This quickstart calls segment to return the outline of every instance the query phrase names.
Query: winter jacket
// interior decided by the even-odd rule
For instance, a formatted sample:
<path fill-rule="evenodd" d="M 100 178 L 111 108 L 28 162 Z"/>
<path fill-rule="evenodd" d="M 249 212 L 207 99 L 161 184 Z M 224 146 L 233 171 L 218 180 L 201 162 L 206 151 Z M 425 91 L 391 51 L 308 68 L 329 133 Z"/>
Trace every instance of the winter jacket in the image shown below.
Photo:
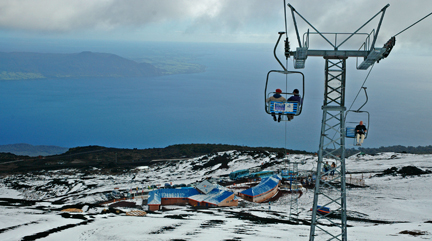
<path fill-rule="evenodd" d="M 279 102 L 284 102 L 287 100 L 284 97 L 279 94 L 274 94 L 274 95 L 266 99 L 266 102 L 274 101 Z"/>
<path fill-rule="evenodd" d="M 366 125 L 357 125 L 355 129 L 355 133 L 358 134 L 365 134 L 366 129 L 367 130 L 365 126 Z"/>
<path fill-rule="evenodd" d="M 300 105 L 304 104 L 301 102 L 303 102 L 301 97 L 298 95 L 293 95 L 295 96 L 291 96 L 288 100 L 289 101 L 295 101 L 299 103 Z"/>

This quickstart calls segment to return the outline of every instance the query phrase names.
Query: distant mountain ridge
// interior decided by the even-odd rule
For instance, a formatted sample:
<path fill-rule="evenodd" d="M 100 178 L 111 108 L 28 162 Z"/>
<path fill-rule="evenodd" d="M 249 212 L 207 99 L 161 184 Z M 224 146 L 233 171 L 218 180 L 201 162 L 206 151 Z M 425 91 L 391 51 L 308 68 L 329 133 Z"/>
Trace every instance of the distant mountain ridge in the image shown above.
<path fill-rule="evenodd" d="M 28 144 L 20 143 L 18 144 L 0 145 L 0 152 L 7 153 L 11 153 L 16 155 L 25 156 L 29 156 L 33 157 L 38 156 L 46 156 L 62 154 L 68 151 L 70 149 L 68 148 L 56 146 L 40 145 L 35 146 Z"/>
<path fill-rule="evenodd" d="M 0 52 L 0 79 L 6 80 L 23 79 L 54 78 L 98 77 L 150 77 L 162 75 L 162 71 L 151 64 L 147 63 L 138 63 L 132 60 L 127 59 L 114 54 L 102 53 L 98 53 L 87 51 L 79 53 L 68 54 L 50 53 L 16 52 Z"/>
<path fill-rule="evenodd" d="M 131 168 L 139 166 L 147 166 L 156 161 L 161 163 L 176 160 L 192 159 L 196 157 L 206 158 L 215 153 L 230 151 L 234 150 L 239 152 L 243 152 L 254 157 L 260 157 L 269 156 L 271 152 L 279 159 L 284 158 L 285 153 L 296 154 L 314 154 L 306 151 L 288 150 L 283 148 L 261 147 L 253 147 L 219 144 L 181 144 L 168 146 L 164 148 L 131 149 L 106 147 L 100 146 L 87 146 L 71 148 L 65 148 L 53 146 L 34 146 L 26 144 L 0 145 L 0 174 L 18 172 L 25 172 L 43 170 L 54 170 L 68 168 L 76 168 L 86 170 L 90 168 L 95 167 L 102 169 L 110 169 L 120 171 L 124 168 Z M 410 147 L 395 146 L 391 147 L 382 147 L 374 149 L 350 149 L 346 152 L 352 151 L 353 153 L 346 156 L 363 154 L 362 153 L 373 155 L 383 152 L 396 152 L 400 151 L 415 154 L 423 153 L 421 154 L 432 153 L 432 146 L 420 147 Z"/>

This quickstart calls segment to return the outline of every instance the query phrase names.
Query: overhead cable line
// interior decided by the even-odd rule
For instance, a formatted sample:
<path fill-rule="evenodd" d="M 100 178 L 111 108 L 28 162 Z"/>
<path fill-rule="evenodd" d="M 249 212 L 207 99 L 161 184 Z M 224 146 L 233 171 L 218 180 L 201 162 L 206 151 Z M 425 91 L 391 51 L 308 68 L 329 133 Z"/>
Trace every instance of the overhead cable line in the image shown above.
<path fill-rule="evenodd" d="M 388 56 L 395 43 L 395 37 L 404 32 L 410 28 L 417 24 L 431 15 L 432 15 L 432 12 L 431 12 L 419 20 L 412 24 L 395 35 L 383 46 L 388 48 L 387 52 L 384 54 L 384 58 Z M 366 78 L 361 87 L 349 109 L 350 110 L 362 89 L 368 77 L 372 70 L 374 65 L 373 64 Z M 380 60 L 376 61 L 379 62 L 379 61 Z"/>
<path fill-rule="evenodd" d="M 287 28 L 287 24 L 286 11 L 286 0 L 284 0 L 284 14 L 285 24 L 285 28 L 286 36 L 288 36 Z"/>
<path fill-rule="evenodd" d="M 418 23 L 431 15 L 432 15 L 432 12 L 430 13 L 424 17 L 408 27 L 401 31 L 395 35 L 393 36 L 395 37 L 403 32 L 407 30 Z"/>
<path fill-rule="evenodd" d="M 288 124 L 286 120 L 285 125 L 285 156 L 287 152 L 287 124 Z M 285 82 L 286 80 L 285 92 L 289 91 L 287 90 L 288 86 L 288 73 L 286 76 Z M 286 68 L 288 71 L 288 60 L 286 57 Z"/>
<path fill-rule="evenodd" d="M 351 109 L 359 95 L 362 89 L 363 89 L 366 82 L 374 66 L 374 64 L 373 64 L 370 69 L 368 73 L 363 82 L 362 86 L 360 87 L 358 92 L 356 96 L 351 104 L 351 105 L 348 109 L 348 110 L 345 115 L 346 118 L 348 111 L 349 111 L 353 110 Z M 336 132 L 333 136 L 334 139 L 335 137 L 337 133 Z M 362 106 L 357 110 L 359 111 L 363 106 Z"/>
<path fill-rule="evenodd" d="M 287 21 L 286 12 L 286 0 L 284 0 L 284 11 L 285 29 L 286 39 L 285 41 L 285 53 L 290 50 L 288 50 L 286 48 L 287 48 L 288 40 Z M 285 154 L 284 152 L 285 156 L 287 152 L 287 122 L 285 122 Z M 288 71 L 288 56 L 286 56 L 286 60 L 285 65 L 286 70 Z M 288 73 L 285 80 L 286 82 L 285 92 L 287 92 L 288 84 L 287 85 L 288 79 Z"/>

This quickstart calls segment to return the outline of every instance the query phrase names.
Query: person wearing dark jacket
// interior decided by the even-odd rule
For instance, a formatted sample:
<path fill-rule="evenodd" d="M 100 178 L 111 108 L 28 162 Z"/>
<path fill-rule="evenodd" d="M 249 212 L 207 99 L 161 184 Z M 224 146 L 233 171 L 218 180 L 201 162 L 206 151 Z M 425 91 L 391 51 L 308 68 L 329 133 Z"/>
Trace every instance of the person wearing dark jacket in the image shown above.
<path fill-rule="evenodd" d="M 355 129 L 356 141 L 356 145 L 361 146 L 362 142 L 363 143 L 365 136 L 365 132 L 366 134 L 367 130 L 365 126 L 361 120 L 359 124 L 360 125 L 357 125 Z"/>
<path fill-rule="evenodd" d="M 334 176 L 336 166 L 335 162 L 332 162 L 331 167 L 330 171 L 331 169 L 330 174 L 332 176 Z"/>
<path fill-rule="evenodd" d="M 266 99 L 266 102 L 272 102 L 270 101 L 280 102 L 284 102 L 287 100 L 281 95 L 282 91 L 281 89 L 276 89 L 276 93 L 272 96 Z M 276 121 L 280 122 L 281 120 L 281 113 L 279 113 L 277 121 L 276 119 L 276 115 L 275 113 L 271 113 L 271 114 L 273 117 L 274 121 Z"/>
<path fill-rule="evenodd" d="M 323 169 L 324 175 L 328 175 L 328 173 L 326 173 L 330 170 L 330 166 L 327 160 L 326 163 L 324 165 Z"/>
<path fill-rule="evenodd" d="M 294 89 L 293 93 L 294 95 L 289 98 L 288 97 L 288 101 L 294 101 L 298 102 L 298 105 L 302 105 L 302 99 L 299 94 L 299 90 L 298 89 Z M 290 114 L 288 116 L 287 114 L 288 121 L 291 121 L 294 117 L 294 115 Z"/>

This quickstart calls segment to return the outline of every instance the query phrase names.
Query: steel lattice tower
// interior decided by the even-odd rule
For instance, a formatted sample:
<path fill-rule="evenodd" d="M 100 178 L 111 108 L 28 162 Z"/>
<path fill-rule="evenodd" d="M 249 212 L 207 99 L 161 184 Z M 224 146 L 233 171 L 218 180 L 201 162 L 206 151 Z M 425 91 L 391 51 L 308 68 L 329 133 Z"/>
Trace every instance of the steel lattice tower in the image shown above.
<path fill-rule="evenodd" d="M 347 240 L 347 211 L 345 173 L 345 116 L 346 58 L 353 57 L 364 59 L 357 64 L 357 69 L 365 70 L 378 61 L 388 56 L 395 42 L 388 41 L 383 48 L 376 48 L 375 44 L 388 4 L 358 29 L 352 33 L 323 33 L 319 31 L 302 16 L 289 4 L 291 10 L 298 43 L 297 51 L 289 51 L 289 43 L 287 37 L 285 49 L 286 57 L 294 56 L 294 68 L 299 69 L 304 68 L 306 60 L 309 56 L 324 57 L 325 61 L 325 83 L 322 121 L 318 157 L 317 170 L 309 241 L 314 241 L 316 237 L 322 240 Z M 341 50 L 341 46 L 355 35 L 364 35 L 365 39 L 363 44 L 358 50 Z M 309 49 L 309 35 L 318 35 L 332 47 L 328 50 Z M 316 32 L 306 32 L 302 41 L 298 30 L 295 13 Z M 381 16 L 377 29 L 369 33 L 360 33 L 358 32 L 381 12 Z M 335 163 L 335 169 L 328 168 L 326 162 Z M 328 39 L 329 35 L 333 37 L 333 42 Z M 340 36 L 345 38 L 339 41 Z M 325 164 L 327 169 L 323 171 Z"/>
<path fill-rule="evenodd" d="M 296 184 L 295 190 L 293 190 L 293 182 L 298 180 L 298 164 L 300 163 L 295 162 L 293 163 L 289 163 L 290 184 L 290 189 L 291 193 L 290 198 L 290 209 L 289 220 L 292 221 L 297 222 L 298 218 L 298 212 L 299 214 L 298 207 L 298 196 L 294 194 L 298 194 L 298 187 L 296 182 L 295 186 Z"/>
<path fill-rule="evenodd" d="M 346 58 L 339 59 L 337 58 L 332 59 L 326 58 L 325 73 L 325 92 L 324 103 L 322 107 L 323 115 L 320 139 L 320 146 L 318 156 L 317 171 L 317 175 L 315 187 L 311 226 L 310 233 L 310 240 L 314 240 L 317 229 L 323 233 L 319 236 L 326 236 L 326 240 L 346 240 L 347 236 L 346 227 L 346 198 L 345 175 L 345 128 L 344 124 L 345 110 Z M 318 212 L 318 205 L 332 208 L 330 213 Z M 335 162 L 336 168 L 332 169 L 322 170 L 327 162 Z M 339 228 L 341 232 L 330 232 L 328 225 Z M 340 215 L 340 219 L 334 217 Z"/>

